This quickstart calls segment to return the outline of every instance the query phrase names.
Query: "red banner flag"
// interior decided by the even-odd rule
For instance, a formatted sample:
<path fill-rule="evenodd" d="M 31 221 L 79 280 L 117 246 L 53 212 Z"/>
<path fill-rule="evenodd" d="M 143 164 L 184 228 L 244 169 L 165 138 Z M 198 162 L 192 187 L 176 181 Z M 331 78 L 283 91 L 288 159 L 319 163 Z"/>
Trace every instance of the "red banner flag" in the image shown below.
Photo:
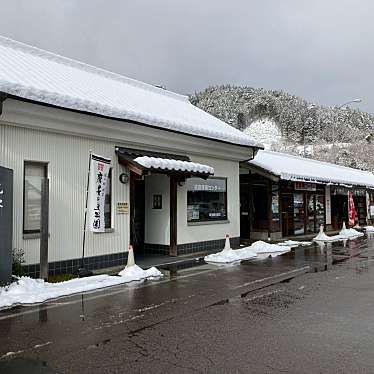
<path fill-rule="evenodd" d="M 353 227 L 355 224 L 356 216 L 356 212 L 353 197 L 352 192 L 348 192 L 348 223 L 350 227 Z"/>

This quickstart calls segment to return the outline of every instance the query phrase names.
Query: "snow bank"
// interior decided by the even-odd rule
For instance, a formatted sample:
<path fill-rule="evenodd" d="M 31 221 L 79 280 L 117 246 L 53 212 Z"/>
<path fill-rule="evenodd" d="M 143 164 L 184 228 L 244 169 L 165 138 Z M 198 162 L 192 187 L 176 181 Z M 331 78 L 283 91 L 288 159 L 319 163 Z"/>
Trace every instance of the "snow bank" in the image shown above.
<path fill-rule="evenodd" d="M 291 251 L 291 246 L 282 246 L 274 244 L 270 244 L 262 241 L 257 241 L 250 246 L 234 250 L 232 249 L 224 249 L 223 251 L 205 256 L 204 259 L 206 262 L 215 263 L 229 263 L 238 262 L 244 260 L 260 258 L 266 258 L 270 256 L 280 255 Z"/>
<path fill-rule="evenodd" d="M 144 279 L 150 279 L 162 277 L 163 275 L 157 268 L 153 267 L 147 270 L 144 270 L 137 265 L 136 264 L 131 266 L 127 266 L 120 272 L 118 274 L 125 282 L 138 281 Z"/>
<path fill-rule="evenodd" d="M 312 245 L 312 242 L 304 241 L 300 241 L 289 240 L 282 242 L 277 244 L 277 245 L 282 246 L 288 246 L 292 248 L 294 248 L 300 246 L 307 246 Z"/>
<path fill-rule="evenodd" d="M 350 239 L 348 238 L 355 238 L 359 237 L 364 236 L 364 233 L 358 231 L 352 228 L 346 229 L 348 228 L 343 227 L 343 228 L 339 233 L 340 236 Z"/>
<path fill-rule="evenodd" d="M 162 273 L 154 267 L 147 270 L 144 270 L 135 265 L 120 272 L 121 276 L 100 275 L 83 278 L 78 278 L 67 281 L 56 283 L 49 283 L 39 279 L 33 279 L 29 277 L 22 277 L 17 281 L 6 287 L 0 287 L 0 308 L 10 307 L 16 305 L 40 303 L 48 300 L 83 292 L 109 287 L 140 280 L 156 278 L 162 276 Z"/>
<path fill-rule="evenodd" d="M 277 244 L 273 244 L 267 243 L 263 241 L 256 241 L 250 246 L 256 253 L 257 254 L 269 254 L 269 255 L 277 253 L 286 253 L 290 251 L 291 250 L 290 246 L 282 246 Z"/>
<path fill-rule="evenodd" d="M 330 236 L 326 235 L 323 231 L 321 233 L 321 230 L 315 238 L 313 238 L 313 241 L 320 242 L 334 242 L 344 240 L 347 238 L 341 236 L 341 235 Z"/>
<path fill-rule="evenodd" d="M 247 260 L 256 257 L 256 253 L 249 247 L 234 250 L 232 249 L 227 249 L 217 253 L 208 255 L 204 257 L 205 262 L 222 263 L 229 263 L 238 262 L 242 260 Z"/>
<path fill-rule="evenodd" d="M 331 236 L 326 235 L 323 230 L 323 226 L 321 224 L 320 231 L 318 234 L 314 239 L 313 237 L 313 241 L 326 242 L 332 242 L 346 240 L 351 239 L 355 239 L 359 237 L 364 236 L 364 233 L 362 233 L 352 228 L 348 229 L 346 227 L 344 222 L 342 230 L 339 233 L 339 235 Z"/>

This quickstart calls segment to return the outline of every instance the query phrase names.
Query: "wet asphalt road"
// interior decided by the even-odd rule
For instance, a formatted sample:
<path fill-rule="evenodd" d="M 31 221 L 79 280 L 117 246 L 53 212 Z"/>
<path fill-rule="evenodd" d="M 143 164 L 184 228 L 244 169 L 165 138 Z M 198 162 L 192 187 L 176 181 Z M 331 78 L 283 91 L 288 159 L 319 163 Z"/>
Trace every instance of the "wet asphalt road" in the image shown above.
<path fill-rule="evenodd" d="M 259 262 L 249 262 L 233 267 L 217 268 L 211 265 L 202 265 L 182 270 L 174 269 L 166 275 L 164 280 L 143 285 L 120 287 L 62 299 L 32 308 L 20 308 L 0 314 L 0 373 L 230 373 L 374 373 L 374 240 L 365 239 L 348 242 L 345 246 L 296 248 L 289 254 Z M 291 280 L 247 293 L 257 280 L 274 276 L 295 269 L 305 268 L 306 264 L 312 271 Z"/>

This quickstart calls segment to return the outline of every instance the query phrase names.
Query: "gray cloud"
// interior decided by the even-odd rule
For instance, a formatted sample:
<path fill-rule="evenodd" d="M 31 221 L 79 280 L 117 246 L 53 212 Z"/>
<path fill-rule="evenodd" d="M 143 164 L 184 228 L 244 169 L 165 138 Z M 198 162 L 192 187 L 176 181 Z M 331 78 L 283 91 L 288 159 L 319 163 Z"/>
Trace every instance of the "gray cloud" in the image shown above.
<path fill-rule="evenodd" d="M 373 81 L 374 51 L 373 47 L 374 27 L 372 20 L 374 5 L 373 0 L 234 0 L 230 1 L 212 0 L 124 0 L 32 0 L 4 0 L 1 4 L 0 34 L 151 83 L 164 85 L 169 89 L 182 93 L 191 93 L 211 85 L 226 83 L 285 90 L 320 104 L 330 105 L 341 104 L 352 98 L 362 97 L 361 109 L 374 112 Z"/>

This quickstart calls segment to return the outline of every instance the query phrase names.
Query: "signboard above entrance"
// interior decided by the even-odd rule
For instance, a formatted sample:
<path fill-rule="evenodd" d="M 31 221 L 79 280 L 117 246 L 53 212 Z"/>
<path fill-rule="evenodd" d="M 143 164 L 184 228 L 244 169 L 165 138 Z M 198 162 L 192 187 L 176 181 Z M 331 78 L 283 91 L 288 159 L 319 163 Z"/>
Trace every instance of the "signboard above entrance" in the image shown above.
<path fill-rule="evenodd" d="M 310 191 L 316 191 L 316 185 L 315 183 L 305 182 L 294 182 L 294 188 L 295 190 Z"/>

